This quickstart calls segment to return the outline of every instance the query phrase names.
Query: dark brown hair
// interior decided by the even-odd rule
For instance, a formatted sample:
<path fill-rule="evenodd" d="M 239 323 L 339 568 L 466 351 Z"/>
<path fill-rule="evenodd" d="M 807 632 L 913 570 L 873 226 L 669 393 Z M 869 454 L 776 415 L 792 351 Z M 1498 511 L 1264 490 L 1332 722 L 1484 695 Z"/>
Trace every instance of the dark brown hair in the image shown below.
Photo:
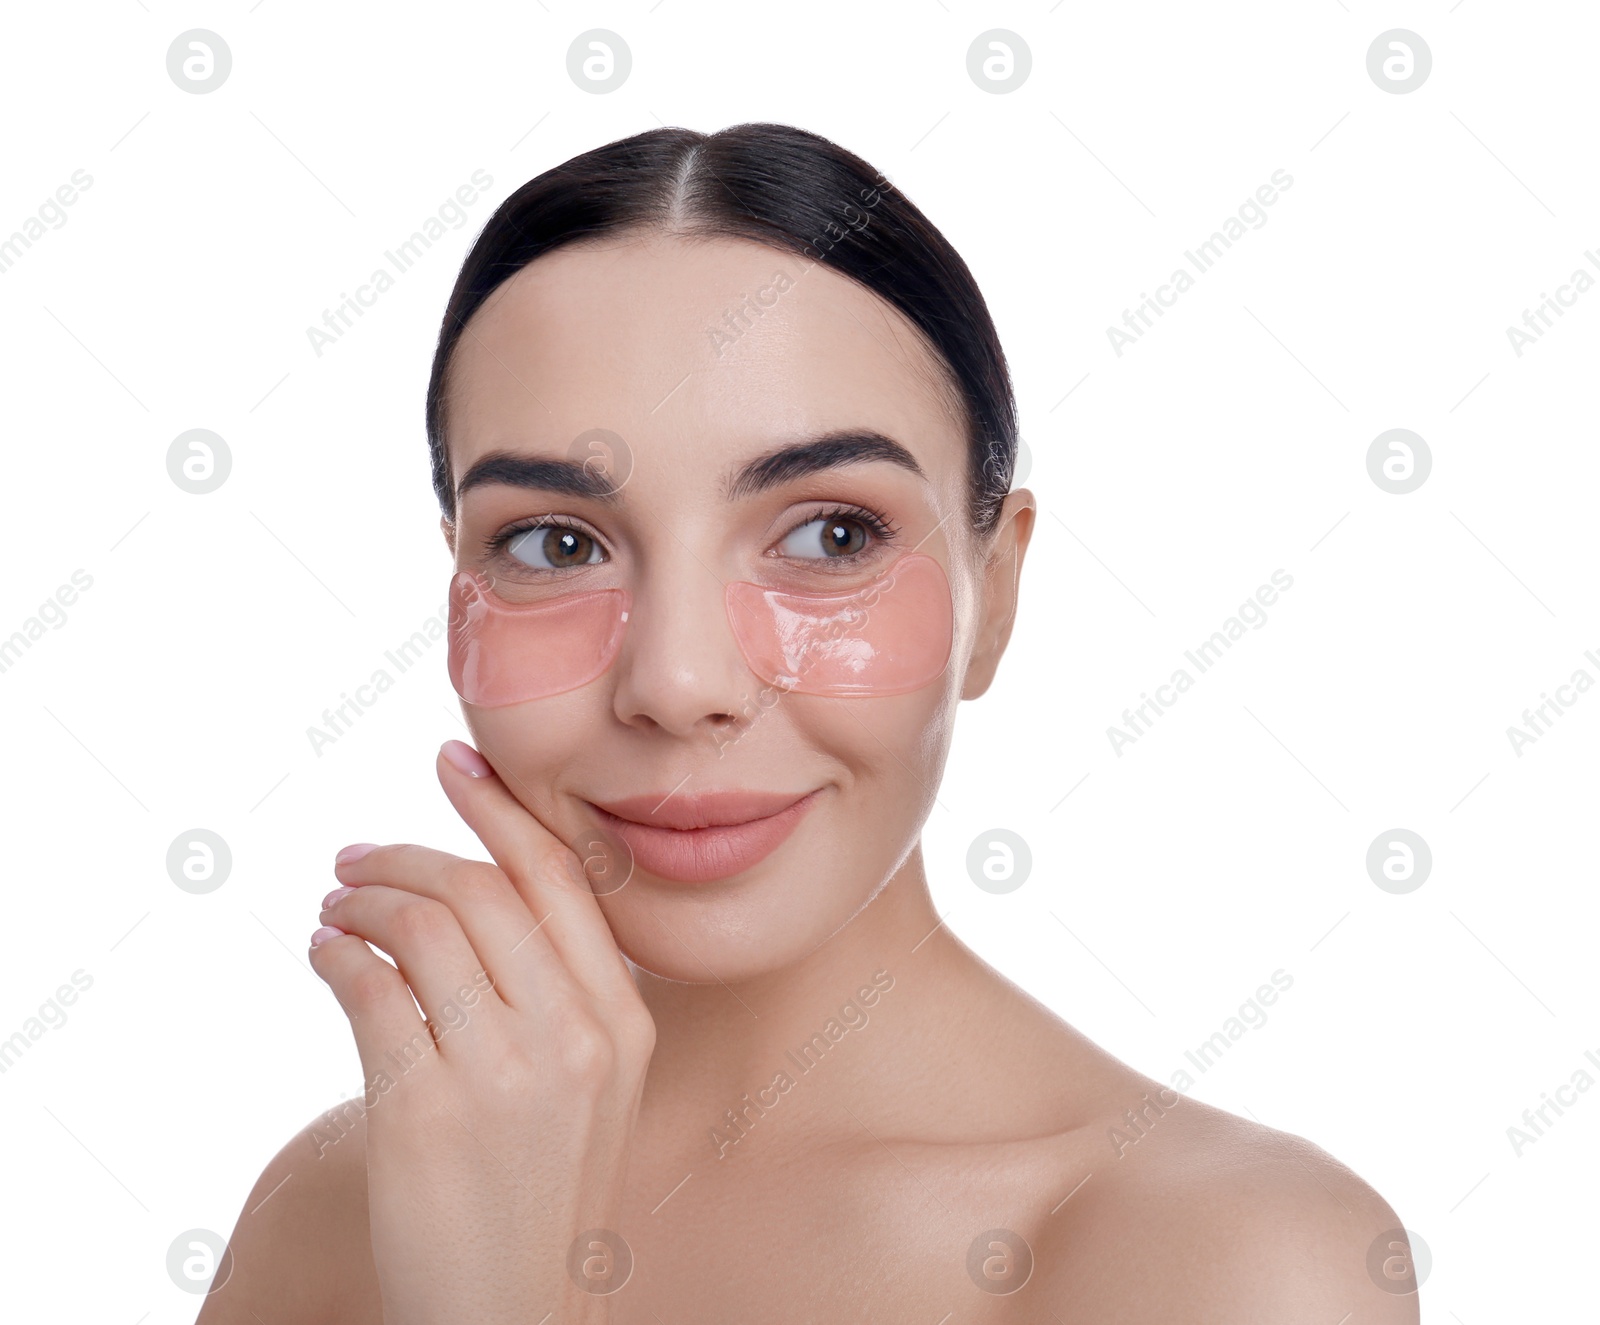
<path fill-rule="evenodd" d="M 969 446 L 969 513 L 973 529 L 984 537 L 992 533 L 1011 483 L 1017 450 L 1016 408 L 1004 354 L 983 297 L 963 260 L 920 210 L 866 162 L 820 135 L 779 123 L 746 123 L 708 134 L 681 128 L 652 129 L 585 152 L 531 179 L 506 198 L 482 229 L 463 263 L 444 315 L 427 392 L 426 419 L 434 486 L 444 515 L 456 518 L 443 425 L 451 354 L 465 324 L 495 288 L 541 255 L 565 245 L 632 228 L 650 228 L 699 238 L 724 237 L 752 240 L 822 262 L 866 287 L 903 313 L 926 337 L 947 370 L 954 394 L 964 408 Z"/>

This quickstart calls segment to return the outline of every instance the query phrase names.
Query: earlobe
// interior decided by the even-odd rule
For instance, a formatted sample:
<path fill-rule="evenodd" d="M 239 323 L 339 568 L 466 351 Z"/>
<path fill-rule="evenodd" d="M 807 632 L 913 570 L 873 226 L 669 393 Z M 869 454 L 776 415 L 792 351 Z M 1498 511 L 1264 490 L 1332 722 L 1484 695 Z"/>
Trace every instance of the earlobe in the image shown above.
<path fill-rule="evenodd" d="M 1021 568 L 1035 523 L 1036 503 L 1031 491 L 1020 488 L 1007 496 L 985 569 L 982 588 L 982 604 L 975 640 L 964 680 L 962 699 L 980 698 L 991 685 L 1010 637 L 1018 605 Z"/>
<path fill-rule="evenodd" d="M 447 547 L 450 551 L 453 559 L 455 554 L 455 529 L 449 517 L 441 515 L 440 525 Z"/>

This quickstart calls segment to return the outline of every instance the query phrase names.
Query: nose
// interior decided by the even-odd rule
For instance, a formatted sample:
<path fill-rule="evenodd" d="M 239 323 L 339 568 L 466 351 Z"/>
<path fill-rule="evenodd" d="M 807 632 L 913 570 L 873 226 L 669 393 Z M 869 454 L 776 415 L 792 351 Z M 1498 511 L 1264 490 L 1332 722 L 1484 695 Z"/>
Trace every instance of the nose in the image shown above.
<path fill-rule="evenodd" d="M 673 554 L 653 561 L 635 583 L 628 622 L 614 669 L 616 680 L 613 703 L 618 720 L 633 726 L 651 726 L 687 739 L 701 733 L 724 740 L 754 712 L 756 693 L 762 684 L 742 658 L 727 615 L 724 581 L 681 545 Z"/>

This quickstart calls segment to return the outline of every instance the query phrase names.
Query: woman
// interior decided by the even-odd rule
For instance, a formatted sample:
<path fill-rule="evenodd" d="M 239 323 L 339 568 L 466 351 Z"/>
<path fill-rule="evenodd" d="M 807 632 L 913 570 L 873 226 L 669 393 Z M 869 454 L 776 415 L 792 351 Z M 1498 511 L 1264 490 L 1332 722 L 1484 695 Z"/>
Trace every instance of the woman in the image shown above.
<path fill-rule="evenodd" d="M 469 253 L 445 315 L 427 400 L 434 478 L 453 564 L 450 664 L 475 746 L 446 742 L 437 775 L 493 864 L 400 844 L 342 850 L 309 958 L 349 1016 L 369 1089 L 296 1135 L 264 1171 L 234 1231 L 226 1282 L 207 1299 L 202 1322 L 839 1321 L 1415 1321 L 1398 1218 L 1368 1185 L 1311 1144 L 1187 1099 L 1099 1049 L 983 962 L 944 927 L 930 900 L 918 836 L 939 784 L 959 702 L 987 691 L 1009 638 L 1036 501 L 1010 486 L 1018 433 L 1006 365 L 986 307 L 964 263 L 920 212 L 867 164 L 824 139 L 787 126 L 751 123 L 712 134 L 659 129 L 589 152 L 531 181 L 503 203 Z"/>

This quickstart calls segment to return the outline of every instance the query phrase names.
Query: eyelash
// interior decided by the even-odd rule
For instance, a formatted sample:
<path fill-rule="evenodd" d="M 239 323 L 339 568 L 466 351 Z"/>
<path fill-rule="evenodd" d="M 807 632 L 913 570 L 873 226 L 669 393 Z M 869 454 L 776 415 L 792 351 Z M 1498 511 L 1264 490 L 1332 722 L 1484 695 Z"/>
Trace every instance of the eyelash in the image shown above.
<path fill-rule="evenodd" d="M 785 540 L 798 529 L 822 521 L 829 521 L 841 518 L 853 520 L 865 526 L 873 537 L 883 544 L 893 543 L 901 531 L 885 517 L 867 508 L 851 505 L 841 505 L 820 511 L 798 522 L 787 530 L 779 541 Z M 805 560 L 852 561 L 869 556 L 873 550 L 869 547 L 841 557 L 827 558 L 799 558 Z"/>
<path fill-rule="evenodd" d="M 484 549 L 487 556 L 497 556 L 507 544 L 520 535 L 534 529 L 551 528 L 567 530 L 589 538 L 594 537 L 588 530 L 565 517 L 553 516 L 533 517 L 518 522 L 484 540 Z M 528 567 L 527 570 L 539 570 L 544 568 Z"/>
<path fill-rule="evenodd" d="M 778 542 L 784 541 L 797 530 L 813 523 L 844 517 L 859 522 L 882 544 L 892 544 L 902 532 L 889 519 L 865 507 L 841 505 L 814 514 L 790 527 Z M 552 528 L 567 530 L 598 541 L 589 530 L 566 517 L 550 515 L 527 518 L 508 527 L 484 540 L 484 550 L 487 557 L 499 556 L 510 541 L 531 530 Z M 856 552 L 833 558 L 796 558 L 802 560 L 854 561 L 870 555 L 871 548 L 864 548 Z M 527 571 L 540 572 L 547 568 L 524 567 Z"/>

